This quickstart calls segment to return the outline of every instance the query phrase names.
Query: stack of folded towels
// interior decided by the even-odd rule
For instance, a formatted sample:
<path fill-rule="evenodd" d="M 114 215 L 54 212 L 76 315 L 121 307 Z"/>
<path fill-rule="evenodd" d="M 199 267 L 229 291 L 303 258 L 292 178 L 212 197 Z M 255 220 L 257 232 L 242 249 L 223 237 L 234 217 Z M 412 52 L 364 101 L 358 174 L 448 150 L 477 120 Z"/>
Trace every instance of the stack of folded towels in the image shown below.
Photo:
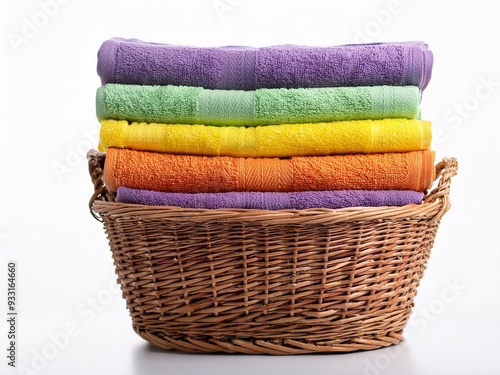
<path fill-rule="evenodd" d="M 195 208 L 250 208 L 272 210 L 282 209 L 337 208 L 363 206 L 398 206 L 421 203 L 434 178 L 434 153 L 429 150 L 431 139 L 430 122 L 420 120 L 421 93 L 430 81 L 433 58 L 425 43 L 415 42 L 316 47 L 286 45 L 262 48 L 236 47 L 201 48 L 141 42 L 134 39 L 113 38 L 103 43 L 98 54 L 98 70 L 103 86 L 98 89 L 96 100 L 98 118 L 101 122 L 99 150 L 107 152 L 104 175 L 107 188 L 116 193 L 116 202 Z"/>

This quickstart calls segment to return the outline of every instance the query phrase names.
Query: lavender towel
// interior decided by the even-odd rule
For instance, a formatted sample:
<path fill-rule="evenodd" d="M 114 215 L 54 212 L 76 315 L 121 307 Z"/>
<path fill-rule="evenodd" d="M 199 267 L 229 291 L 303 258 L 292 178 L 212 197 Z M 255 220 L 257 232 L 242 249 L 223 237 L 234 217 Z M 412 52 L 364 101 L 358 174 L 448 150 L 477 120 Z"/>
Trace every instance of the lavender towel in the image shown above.
<path fill-rule="evenodd" d="M 379 86 L 383 85 L 398 86 L 410 85 L 417 86 L 422 90 L 426 87 L 431 77 L 433 58 L 432 53 L 423 42 L 380 43 L 329 47 L 317 47 L 286 45 L 259 48 L 230 46 L 226 47 L 197 47 L 150 43 L 134 39 L 113 38 L 104 42 L 99 50 L 97 70 L 103 85 L 109 83 L 152 85 L 182 85 L 218 89 L 255 90 L 261 88 L 298 88 L 321 87 L 366 86 Z"/>
<path fill-rule="evenodd" d="M 312 191 L 287 193 L 275 192 L 239 192 L 217 193 L 200 193 L 196 194 L 182 193 L 170 193 L 147 190 L 133 189 L 125 187 L 119 187 L 117 191 L 116 202 L 156 206 L 176 206 L 184 208 L 216 209 L 223 208 L 262 209 L 267 210 L 325 208 L 333 209 L 349 207 L 363 207 L 402 206 L 408 204 L 417 204 L 422 203 L 424 193 L 407 190 L 366 191 L 362 190 L 327 191 Z"/>

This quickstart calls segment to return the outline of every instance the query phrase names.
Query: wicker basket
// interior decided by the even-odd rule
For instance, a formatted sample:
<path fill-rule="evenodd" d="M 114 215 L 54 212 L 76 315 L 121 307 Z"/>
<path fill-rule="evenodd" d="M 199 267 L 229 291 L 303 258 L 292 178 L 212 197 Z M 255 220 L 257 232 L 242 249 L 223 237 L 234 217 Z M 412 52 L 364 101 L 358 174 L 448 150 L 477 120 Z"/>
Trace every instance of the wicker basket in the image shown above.
<path fill-rule="evenodd" d="M 117 203 L 105 187 L 102 177 L 105 155 L 92 150 L 88 153 L 89 169 L 95 190 L 90 202 L 91 213 L 99 220 L 103 221 L 113 255 L 117 275 L 133 321 L 133 328 L 141 337 L 162 348 L 188 351 L 260 354 L 290 354 L 320 352 L 343 352 L 374 349 L 398 343 L 411 311 L 416 290 L 425 269 L 439 221 L 450 207 L 449 195 L 450 179 L 457 173 L 456 159 L 445 159 L 436 166 L 436 178 L 440 178 L 438 186 L 426 196 L 424 204 L 399 207 L 290 210 L 271 211 L 236 209 L 184 209 L 176 207 L 155 207 Z"/>

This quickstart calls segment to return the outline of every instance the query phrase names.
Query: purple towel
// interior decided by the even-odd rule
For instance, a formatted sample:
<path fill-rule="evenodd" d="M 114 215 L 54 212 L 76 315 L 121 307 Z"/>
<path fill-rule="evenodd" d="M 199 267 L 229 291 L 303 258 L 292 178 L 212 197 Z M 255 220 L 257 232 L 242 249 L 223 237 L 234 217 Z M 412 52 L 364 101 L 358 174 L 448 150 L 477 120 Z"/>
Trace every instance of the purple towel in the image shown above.
<path fill-rule="evenodd" d="M 103 85 L 109 83 L 153 85 L 182 85 L 202 87 L 210 89 L 228 89 L 251 90 L 262 88 L 292 88 L 390 85 L 395 86 L 414 85 L 423 90 L 430 80 L 433 60 L 432 53 L 423 42 L 382 43 L 328 47 L 315 47 L 286 45 L 258 48 L 229 46 L 225 47 L 200 47 L 181 46 L 143 42 L 135 39 L 113 38 L 104 42 L 99 50 L 97 70 Z"/>
<path fill-rule="evenodd" d="M 349 207 L 363 207 L 402 206 L 408 204 L 421 204 L 424 193 L 407 190 L 366 191 L 362 190 L 327 191 L 312 191 L 287 193 L 277 192 L 239 192 L 217 193 L 200 193 L 196 194 L 182 193 L 170 193 L 147 190 L 133 189 L 125 187 L 119 187 L 117 191 L 116 202 L 156 206 L 176 206 L 184 208 L 196 208 L 207 209 L 230 208 L 259 209 L 271 210 L 290 209 L 327 208 L 333 209 Z"/>

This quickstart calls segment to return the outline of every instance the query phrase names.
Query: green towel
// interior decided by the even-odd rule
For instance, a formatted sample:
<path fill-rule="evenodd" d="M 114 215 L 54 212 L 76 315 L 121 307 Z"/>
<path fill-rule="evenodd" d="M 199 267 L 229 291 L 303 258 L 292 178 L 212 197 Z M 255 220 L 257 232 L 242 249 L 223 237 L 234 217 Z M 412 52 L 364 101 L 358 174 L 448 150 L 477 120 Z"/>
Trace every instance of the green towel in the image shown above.
<path fill-rule="evenodd" d="M 109 84 L 98 89 L 96 98 L 97 116 L 99 120 L 111 119 L 144 122 L 239 126 L 251 126 L 277 124 L 328 122 L 346 120 L 394 118 L 405 118 L 412 119 L 418 117 L 420 104 L 420 93 L 417 86 L 332 87 L 328 88 L 270 89 L 260 89 L 253 91 L 227 90 L 212 90 L 199 87 L 177 86 L 152 86 Z"/>

